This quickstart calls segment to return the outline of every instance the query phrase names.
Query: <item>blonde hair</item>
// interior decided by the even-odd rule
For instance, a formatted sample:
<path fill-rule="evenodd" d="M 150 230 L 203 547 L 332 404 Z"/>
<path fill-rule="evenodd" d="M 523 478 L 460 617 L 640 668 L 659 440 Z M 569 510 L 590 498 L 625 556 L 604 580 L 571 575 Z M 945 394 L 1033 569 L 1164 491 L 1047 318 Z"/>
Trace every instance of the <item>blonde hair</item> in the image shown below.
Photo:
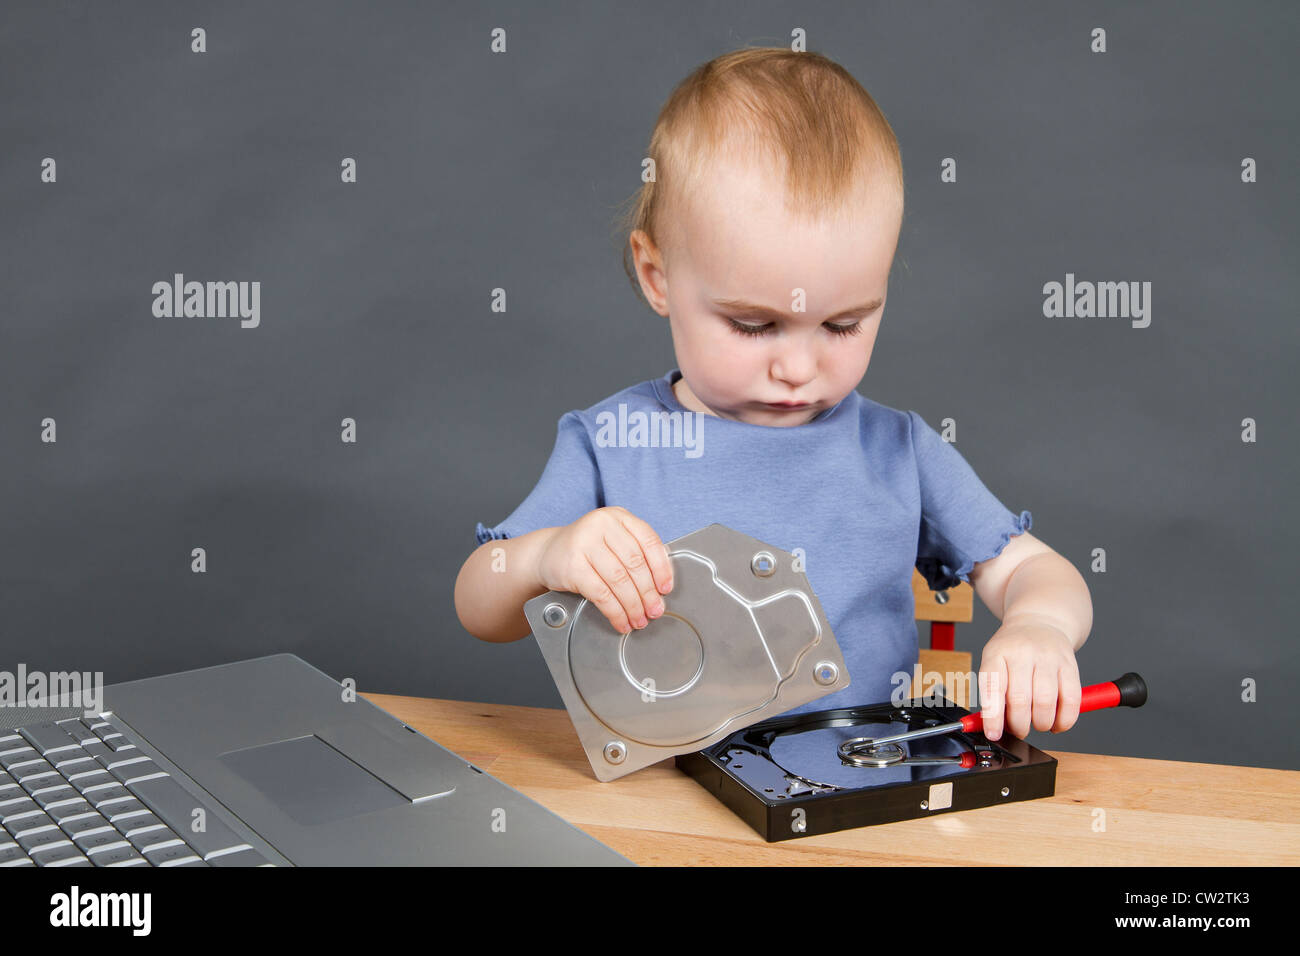
<path fill-rule="evenodd" d="M 876 102 L 847 70 L 821 54 L 774 47 L 739 49 L 702 64 L 679 84 L 662 107 L 651 136 L 647 156 L 654 161 L 654 181 L 645 182 L 628 201 L 632 207 L 619 217 L 618 232 L 622 242 L 624 267 L 639 296 L 643 297 L 635 272 L 628 240 L 633 230 L 643 230 L 660 248 L 667 199 L 690 200 L 708 161 L 718 156 L 722 146 L 745 146 L 785 169 L 787 207 L 808 218 L 840 208 L 866 178 L 896 189 L 900 210 L 903 200 L 903 168 L 896 136 Z"/>

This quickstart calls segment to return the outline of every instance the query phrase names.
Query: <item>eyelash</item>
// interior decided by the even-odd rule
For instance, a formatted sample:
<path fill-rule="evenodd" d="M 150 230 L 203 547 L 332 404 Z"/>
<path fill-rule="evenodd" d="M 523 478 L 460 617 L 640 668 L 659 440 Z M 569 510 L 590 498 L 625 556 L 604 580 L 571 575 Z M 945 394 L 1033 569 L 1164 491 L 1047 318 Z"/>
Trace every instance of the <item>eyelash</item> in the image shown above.
<path fill-rule="evenodd" d="M 762 326 L 752 326 L 727 318 L 732 331 L 745 336 L 758 336 L 769 334 L 774 326 L 770 323 Z M 839 327 L 831 325 L 823 325 L 833 334 L 839 336 L 847 336 L 862 334 L 861 321 L 849 326 Z"/>

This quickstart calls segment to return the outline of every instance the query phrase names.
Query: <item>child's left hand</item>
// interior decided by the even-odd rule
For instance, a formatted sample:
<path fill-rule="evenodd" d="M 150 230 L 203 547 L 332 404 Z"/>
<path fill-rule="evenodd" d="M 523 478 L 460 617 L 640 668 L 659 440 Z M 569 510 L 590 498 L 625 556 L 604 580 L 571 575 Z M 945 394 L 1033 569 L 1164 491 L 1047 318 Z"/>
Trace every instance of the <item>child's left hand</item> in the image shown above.
<path fill-rule="evenodd" d="M 1059 627 L 1043 619 L 1025 617 L 1003 624 L 987 643 L 982 653 L 979 678 L 979 692 L 984 735 L 990 740 L 999 740 L 1004 726 L 1016 737 L 1024 738 L 1030 730 L 1031 718 L 1033 728 L 1042 731 L 1062 732 L 1071 728 L 1078 718 L 1081 696 L 1081 685 L 1072 642 Z"/>

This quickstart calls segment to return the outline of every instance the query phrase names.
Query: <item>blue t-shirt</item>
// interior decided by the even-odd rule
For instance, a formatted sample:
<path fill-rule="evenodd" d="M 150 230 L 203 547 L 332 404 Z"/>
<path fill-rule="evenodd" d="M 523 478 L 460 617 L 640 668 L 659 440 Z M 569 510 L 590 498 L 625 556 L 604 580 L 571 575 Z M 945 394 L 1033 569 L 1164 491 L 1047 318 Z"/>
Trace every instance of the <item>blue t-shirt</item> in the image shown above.
<path fill-rule="evenodd" d="M 916 413 L 885 407 L 853 392 L 803 425 L 788 427 L 755 425 L 689 411 L 671 391 L 681 372 L 676 368 L 664 376 L 627 388 L 582 411 L 569 411 L 559 419 L 554 450 L 534 490 L 496 527 L 476 526 L 477 543 L 568 524 L 600 506 L 621 506 L 648 523 L 665 543 L 717 521 L 787 552 L 804 551 L 804 569 L 843 652 L 851 680 L 849 687 L 789 711 L 795 713 L 889 701 L 895 672 L 911 672 L 919 654 L 910 577 L 915 566 L 935 590 L 967 580 L 973 565 L 998 555 L 1012 536 L 1031 529 L 1031 512 L 1011 513 L 984 485 L 960 454 Z"/>

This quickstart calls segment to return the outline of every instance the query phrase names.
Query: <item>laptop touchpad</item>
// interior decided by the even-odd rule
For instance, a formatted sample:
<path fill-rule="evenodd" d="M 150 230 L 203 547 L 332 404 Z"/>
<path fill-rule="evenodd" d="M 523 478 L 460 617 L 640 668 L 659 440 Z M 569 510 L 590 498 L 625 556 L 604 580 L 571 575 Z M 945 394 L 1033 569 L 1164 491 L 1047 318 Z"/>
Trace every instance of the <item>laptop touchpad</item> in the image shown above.
<path fill-rule="evenodd" d="M 218 759 L 274 803 L 296 822 L 306 825 L 326 823 L 373 811 L 411 804 L 409 800 L 341 752 L 314 735 L 310 735 L 225 753 Z"/>

